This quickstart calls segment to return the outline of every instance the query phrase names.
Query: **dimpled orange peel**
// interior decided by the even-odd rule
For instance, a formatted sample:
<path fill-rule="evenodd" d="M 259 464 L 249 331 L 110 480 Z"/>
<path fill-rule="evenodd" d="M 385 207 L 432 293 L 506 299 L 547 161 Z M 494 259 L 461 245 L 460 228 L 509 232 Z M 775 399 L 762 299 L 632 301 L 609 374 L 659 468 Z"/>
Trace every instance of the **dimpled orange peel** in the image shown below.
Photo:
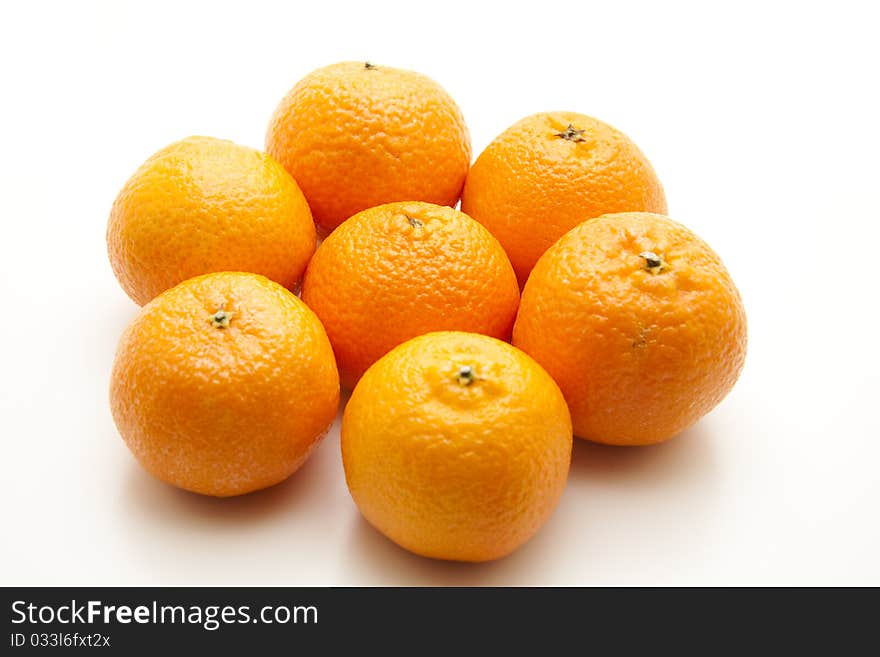
<path fill-rule="evenodd" d="M 316 231 L 308 205 L 297 184 L 277 161 L 266 154 L 228 141 L 205 137 L 190 137 L 160 150 L 146 161 L 126 183 L 113 204 L 106 236 L 111 265 L 122 287 L 135 302 L 142 305 L 163 291 L 193 276 L 219 271 L 249 271 L 264 275 L 290 289 L 297 284 L 316 246 Z"/>
<path fill-rule="evenodd" d="M 346 478 L 352 497 L 367 520 L 387 537 L 416 554 L 441 559 L 465 561 L 485 561 L 503 557 L 522 545 L 547 521 L 557 504 L 565 486 L 571 456 L 572 432 L 566 401 L 549 375 L 532 359 L 507 343 L 482 335 L 459 332 L 438 332 L 417 337 L 393 349 L 366 372 L 346 405 L 342 427 L 342 452 Z"/>
<path fill-rule="evenodd" d="M 160 480 L 190 491 L 220 497 L 242 494 L 281 482 L 299 467 L 333 421 L 339 402 L 339 381 L 330 344 L 318 319 L 298 298 L 278 284 L 256 274 L 224 272 L 192 278 L 168 290 L 143 307 L 120 339 L 111 377 L 111 410 L 120 434 L 143 467 Z"/>
<path fill-rule="evenodd" d="M 349 217 L 370 207 L 391 202 L 413 200 L 453 206 L 457 203 L 469 167 L 471 155 L 470 137 L 460 110 L 446 91 L 430 78 L 418 73 L 367 62 L 343 62 L 315 70 L 300 80 L 280 103 L 270 123 L 266 139 L 266 149 L 284 165 L 300 185 L 323 232 L 328 233 Z"/>
<path fill-rule="evenodd" d="M 649 161 L 628 137 L 608 124 L 591 117 L 571 112 L 548 112 L 526 117 L 499 135 L 479 156 L 470 171 L 462 196 L 462 210 L 486 226 L 501 243 L 510 258 L 521 284 L 525 283 L 529 273 L 540 255 L 567 231 L 586 219 L 606 213 L 632 211 L 666 212 L 666 202 L 662 187 Z"/>
<path fill-rule="evenodd" d="M 373 362 L 403 341 L 431 331 L 446 330 L 470 331 L 508 339 L 520 297 L 515 274 L 501 246 L 483 226 L 453 208 L 418 202 L 402 202 L 367 209 L 346 221 L 321 244 L 310 264 L 303 282 L 302 298 L 323 322 L 334 348 L 344 387 L 350 389 Z"/>
<path fill-rule="evenodd" d="M 714 408 L 732 388 L 742 368 L 746 351 L 746 316 L 738 290 L 718 255 L 692 231 L 664 216 L 646 213 L 621 213 L 588 220 L 567 233 L 540 258 L 526 284 L 513 334 L 513 342 L 543 365 L 560 386 L 570 406 L 575 434 L 593 441 L 617 445 L 645 445 L 671 439 Z"/>

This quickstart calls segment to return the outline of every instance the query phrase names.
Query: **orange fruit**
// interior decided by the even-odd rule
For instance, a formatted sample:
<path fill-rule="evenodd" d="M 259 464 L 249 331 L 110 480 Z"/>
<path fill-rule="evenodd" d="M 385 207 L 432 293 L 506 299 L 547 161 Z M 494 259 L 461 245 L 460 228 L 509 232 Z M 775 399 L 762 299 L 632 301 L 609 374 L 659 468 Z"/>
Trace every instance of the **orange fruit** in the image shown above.
<path fill-rule="evenodd" d="M 621 132 L 594 118 L 571 112 L 551 112 L 533 115 L 521 120 L 497 137 L 479 156 L 470 171 L 462 196 L 462 210 L 487 227 L 504 246 L 522 285 L 540 255 L 567 231 L 586 219 L 608 213 L 630 211 L 667 212 L 663 189 L 649 162 L 635 144 Z"/>
<path fill-rule="evenodd" d="M 746 317 L 740 296 L 721 260 L 703 240 L 681 225 L 664 216 L 647 213 L 621 213 L 589 220 L 568 232 L 539 259 L 526 285 L 513 333 L 513 343 L 540 362 L 559 384 L 570 406 L 575 434 L 593 441 L 618 445 L 643 445 L 664 441 L 684 430 L 717 405 L 732 388 L 742 368 L 746 351 Z"/>
<path fill-rule="evenodd" d="M 419 202 L 392 203 L 367 210 L 347 220 L 320 245 L 303 279 L 302 298 L 323 322 L 334 348 L 344 388 L 351 388 L 369 366 L 395 346 L 411 338 L 435 330 L 459 330 L 481 333 L 500 338 L 509 337 L 518 304 L 519 292 L 514 273 L 500 245 L 485 228 L 456 209 Z"/>
<path fill-rule="evenodd" d="M 290 289 L 297 284 L 316 246 L 316 231 L 306 200 L 296 183 L 280 164 L 264 153 L 226 141 L 205 137 L 190 137 L 162 149 L 147 160 L 126 183 L 113 204 L 107 231 L 107 244 L 113 270 L 126 293 L 141 306 L 163 291 L 190 277 L 215 271 L 240 270 L 262 274 Z"/>
<path fill-rule="evenodd" d="M 213 496 L 231 496 L 260 489 L 283 481 L 302 464 L 335 417 L 339 399 L 339 383 L 331 346 L 318 319 L 297 297 L 279 285 L 257 274 L 225 272 L 196 277 L 168 290 L 143 307 L 121 337 L 112 372 L 110 396 L 113 416 L 121 436 L 141 464 L 157 478 L 186 490 Z"/>
<path fill-rule="evenodd" d="M 343 416 L 341 442 L 346 480 L 354 501 L 369 522 L 398 545 L 423 556 L 460 561 L 486 561 L 505 556 L 527 541 L 551 515 L 565 486 L 571 456 L 572 432 L 568 408 L 556 384 L 534 360 L 508 344 L 482 335 L 458 332 L 439 332 L 420 336 L 395 348 L 368 370 L 351 395 Z"/>
<path fill-rule="evenodd" d="M 281 102 L 271 120 L 266 139 L 266 150 L 279 160 L 299 183 L 321 228 L 327 233 L 356 212 L 378 205 L 396 201 L 417 200 L 453 206 L 457 203 L 470 164 L 471 150 L 469 134 L 460 110 L 447 92 L 431 79 L 418 73 L 360 62 L 344 62 L 316 70 L 298 82 Z"/>

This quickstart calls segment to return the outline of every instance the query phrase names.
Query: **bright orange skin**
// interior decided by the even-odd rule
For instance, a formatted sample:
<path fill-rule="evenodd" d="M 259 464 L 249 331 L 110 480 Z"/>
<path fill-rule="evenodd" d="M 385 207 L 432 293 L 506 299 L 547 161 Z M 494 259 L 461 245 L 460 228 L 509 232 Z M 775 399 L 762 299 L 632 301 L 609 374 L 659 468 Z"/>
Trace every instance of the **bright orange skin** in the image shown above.
<path fill-rule="evenodd" d="M 415 72 L 357 62 L 344 62 L 316 70 L 298 82 L 279 105 L 270 123 L 265 148 L 284 165 L 300 185 L 323 232 L 329 232 L 358 211 L 389 202 L 415 200 L 453 206 L 457 203 L 471 160 L 470 136 L 460 110 L 450 96 L 432 79 Z"/>
<path fill-rule="evenodd" d="M 485 336 L 455 332 L 426 334 L 400 345 L 372 366 L 357 385 L 346 407 L 341 430 L 342 453 L 347 483 L 353 498 L 367 520 L 390 539 L 416 554 L 441 559 L 464 561 L 487 561 L 505 556 L 527 541 L 551 515 L 565 487 L 571 457 L 572 429 L 566 402 L 550 376 L 527 355 L 505 343 Z M 470 367 L 474 378 L 467 385 L 461 376 L 462 367 Z"/>
<path fill-rule="evenodd" d="M 563 234 L 586 219 L 609 213 L 630 211 L 667 212 L 663 189 L 650 163 L 634 143 L 624 134 L 597 119 L 571 112 L 552 112 L 532 115 L 518 122 L 495 139 L 480 155 L 471 169 L 462 196 L 462 210 L 486 226 L 501 243 L 510 258 L 521 284 L 525 282 L 536 261 Z M 572 134 L 570 139 L 562 137 L 569 125 L 583 133 Z"/>
<path fill-rule="evenodd" d="M 144 307 L 121 338 L 112 372 L 110 396 L 112 413 L 119 432 L 140 463 L 157 478 L 186 490 L 213 496 L 239 495 L 276 484 L 291 475 L 303 462 L 335 418 L 339 400 L 339 382 L 331 347 L 318 319 L 297 297 L 276 283 L 256 274 L 227 272 L 195 277 L 165 292 Z M 226 328 L 216 326 L 212 319 L 220 307 L 229 315 Z"/>
<path fill-rule="evenodd" d="M 163 291 L 193 276 L 216 271 L 250 271 L 264 275 L 290 289 L 297 284 L 316 246 L 316 230 L 305 198 L 296 183 L 279 163 L 264 153 L 226 141 L 205 137 L 190 137 L 162 149 L 147 160 L 127 182 L 114 202 L 107 229 L 107 241 L 111 265 L 124 291 L 141 306 Z"/>
<path fill-rule="evenodd" d="M 667 217 L 645 213 L 621 213 L 588 220 L 567 233 L 539 259 L 526 285 L 513 334 L 513 342 L 544 366 L 561 387 L 571 410 L 575 435 L 597 442 L 618 445 L 645 445 L 664 441 L 683 431 L 716 406 L 732 388 L 742 368 L 746 351 L 746 317 L 739 293 L 719 257 L 695 234 Z M 665 265 L 657 274 L 647 269 L 646 251 L 661 257 Z"/>
<path fill-rule="evenodd" d="M 345 222 L 321 244 L 308 268 L 302 286 L 302 297 L 323 322 L 335 350 L 344 388 L 351 388 L 369 366 L 394 347 L 411 338 L 431 331 L 456 330 L 480 333 L 504 339 L 509 337 L 520 297 L 515 275 L 502 248 L 485 228 L 461 212 L 448 207 L 416 202 L 386 204 L 361 212 Z"/>

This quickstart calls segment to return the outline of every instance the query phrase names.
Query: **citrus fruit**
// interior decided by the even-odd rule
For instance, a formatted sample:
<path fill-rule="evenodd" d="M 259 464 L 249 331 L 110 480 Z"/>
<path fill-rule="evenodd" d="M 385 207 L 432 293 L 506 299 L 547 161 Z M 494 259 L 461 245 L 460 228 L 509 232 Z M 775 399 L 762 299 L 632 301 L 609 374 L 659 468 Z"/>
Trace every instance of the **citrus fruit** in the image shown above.
<path fill-rule="evenodd" d="M 660 442 L 675 436 L 716 406 L 733 387 L 743 365 L 746 349 L 746 318 L 740 295 L 722 262 L 709 246 L 688 229 L 664 216 L 647 213 L 620 213 L 592 219 L 569 231 L 539 259 L 525 287 L 512 342 L 540 362 L 559 384 L 570 406 L 575 435 L 597 442 L 621 445 L 642 445 Z"/>
<path fill-rule="evenodd" d="M 279 160 L 299 183 L 323 232 L 329 232 L 350 216 L 367 208 L 394 201 L 417 200 L 452 206 L 457 203 L 470 163 L 471 151 L 469 134 L 460 110 L 450 96 L 433 80 L 419 73 L 360 62 L 344 62 L 316 70 L 298 82 L 281 102 L 271 120 L 266 139 L 266 150 Z"/>
<path fill-rule="evenodd" d="M 508 344 L 486 336 L 459 332 L 439 332 L 420 336 L 395 348 L 369 369 L 353 392 L 344 412 L 341 434 L 342 455 L 347 483 L 355 503 L 368 521 L 397 544 L 420 555 L 447 560 L 484 561 L 505 556 L 527 541 L 551 515 L 565 486 L 571 456 L 572 436 L 569 412 L 557 385 L 535 361 Z"/>
<path fill-rule="evenodd" d="M 125 291 L 135 302 L 142 305 L 163 291 L 193 276 L 216 271 L 239 270 L 262 274 L 290 289 L 297 284 L 316 246 L 316 232 L 308 205 L 297 184 L 278 162 L 264 153 L 226 141 L 205 137 L 190 137 L 162 149 L 147 160 L 126 183 L 113 204 L 107 230 L 107 244 L 113 270 Z"/>
<path fill-rule="evenodd" d="M 231 496 L 260 489 L 283 481 L 301 465 L 335 417 L 339 399 L 339 382 L 331 347 L 318 319 L 297 297 L 279 285 L 257 274 L 225 272 L 194 277 L 168 290 L 143 307 L 121 337 L 112 372 L 110 397 L 113 416 L 120 434 L 141 464 L 157 478 L 184 489 L 212 496 Z"/>
<path fill-rule="evenodd" d="M 533 115 L 521 120 L 497 137 L 479 156 L 470 171 L 462 196 L 462 210 L 487 227 L 504 247 L 522 285 L 541 254 L 567 231 L 586 219 L 608 213 L 630 211 L 667 212 L 664 192 L 649 162 L 635 144 L 621 132 L 594 118 L 571 112 L 552 112 Z"/>
<path fill-rule="evenodd" d="M 320 245 L 303 279 L 302 298 L 323 322 L 335 351 L 344 388 L 350 388 L 370 365 L 396 345 L 425 332 L 460 329 L 508 339 L 518 305 L 519 291 L 514 273 L 500 245 L 485 228 L 456 209 L 420 202 L 386 204 L 360 213 L 346 221 Z"/>

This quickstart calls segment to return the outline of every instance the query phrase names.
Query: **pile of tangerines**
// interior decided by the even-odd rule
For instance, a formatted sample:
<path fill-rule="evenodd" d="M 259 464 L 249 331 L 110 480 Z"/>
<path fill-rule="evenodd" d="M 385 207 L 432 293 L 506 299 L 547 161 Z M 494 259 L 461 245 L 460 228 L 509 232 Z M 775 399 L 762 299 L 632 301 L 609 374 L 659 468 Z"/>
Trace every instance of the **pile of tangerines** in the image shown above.
<path fill-rule="evenodd" d="M 153 476 L 186 490 L 213 496 L 240 495 L 282 482 L 304 462 L 337 415 L 341 388 L 352 391 L 342 418 L 341 438 L 346 484 L 365 518 L 389 538 L 415 553 L 443 559 L 482 561 L 505 556 L 529 539 L 553 512 L 566 483 L 574 436 L 611 445 L 646 445 L 672 438 L 713 408 L 732 389 L 745 359 L 746 319 L 738 292 L 717 254 L 690 230 L 668 218 L 663 189 L 646 157 L 627 136 L 599 120 L 567 111 L 530 115 L 505 131 L 471 164 L 470 136 L 458 106 L 438 84 L 421 74 L 366 63 L 343 63 L 316 70 L 297 83 L 279 105 L 269 126 L 265 153 L 214 138 L 190 137 L 156 152 L 130 177 L 113 205 L 106 236 L 113 270 L 124 289 L 143 308 L 121 337 L 112 373 L 111 408 L 117 427 L 136 458 Z"/>

